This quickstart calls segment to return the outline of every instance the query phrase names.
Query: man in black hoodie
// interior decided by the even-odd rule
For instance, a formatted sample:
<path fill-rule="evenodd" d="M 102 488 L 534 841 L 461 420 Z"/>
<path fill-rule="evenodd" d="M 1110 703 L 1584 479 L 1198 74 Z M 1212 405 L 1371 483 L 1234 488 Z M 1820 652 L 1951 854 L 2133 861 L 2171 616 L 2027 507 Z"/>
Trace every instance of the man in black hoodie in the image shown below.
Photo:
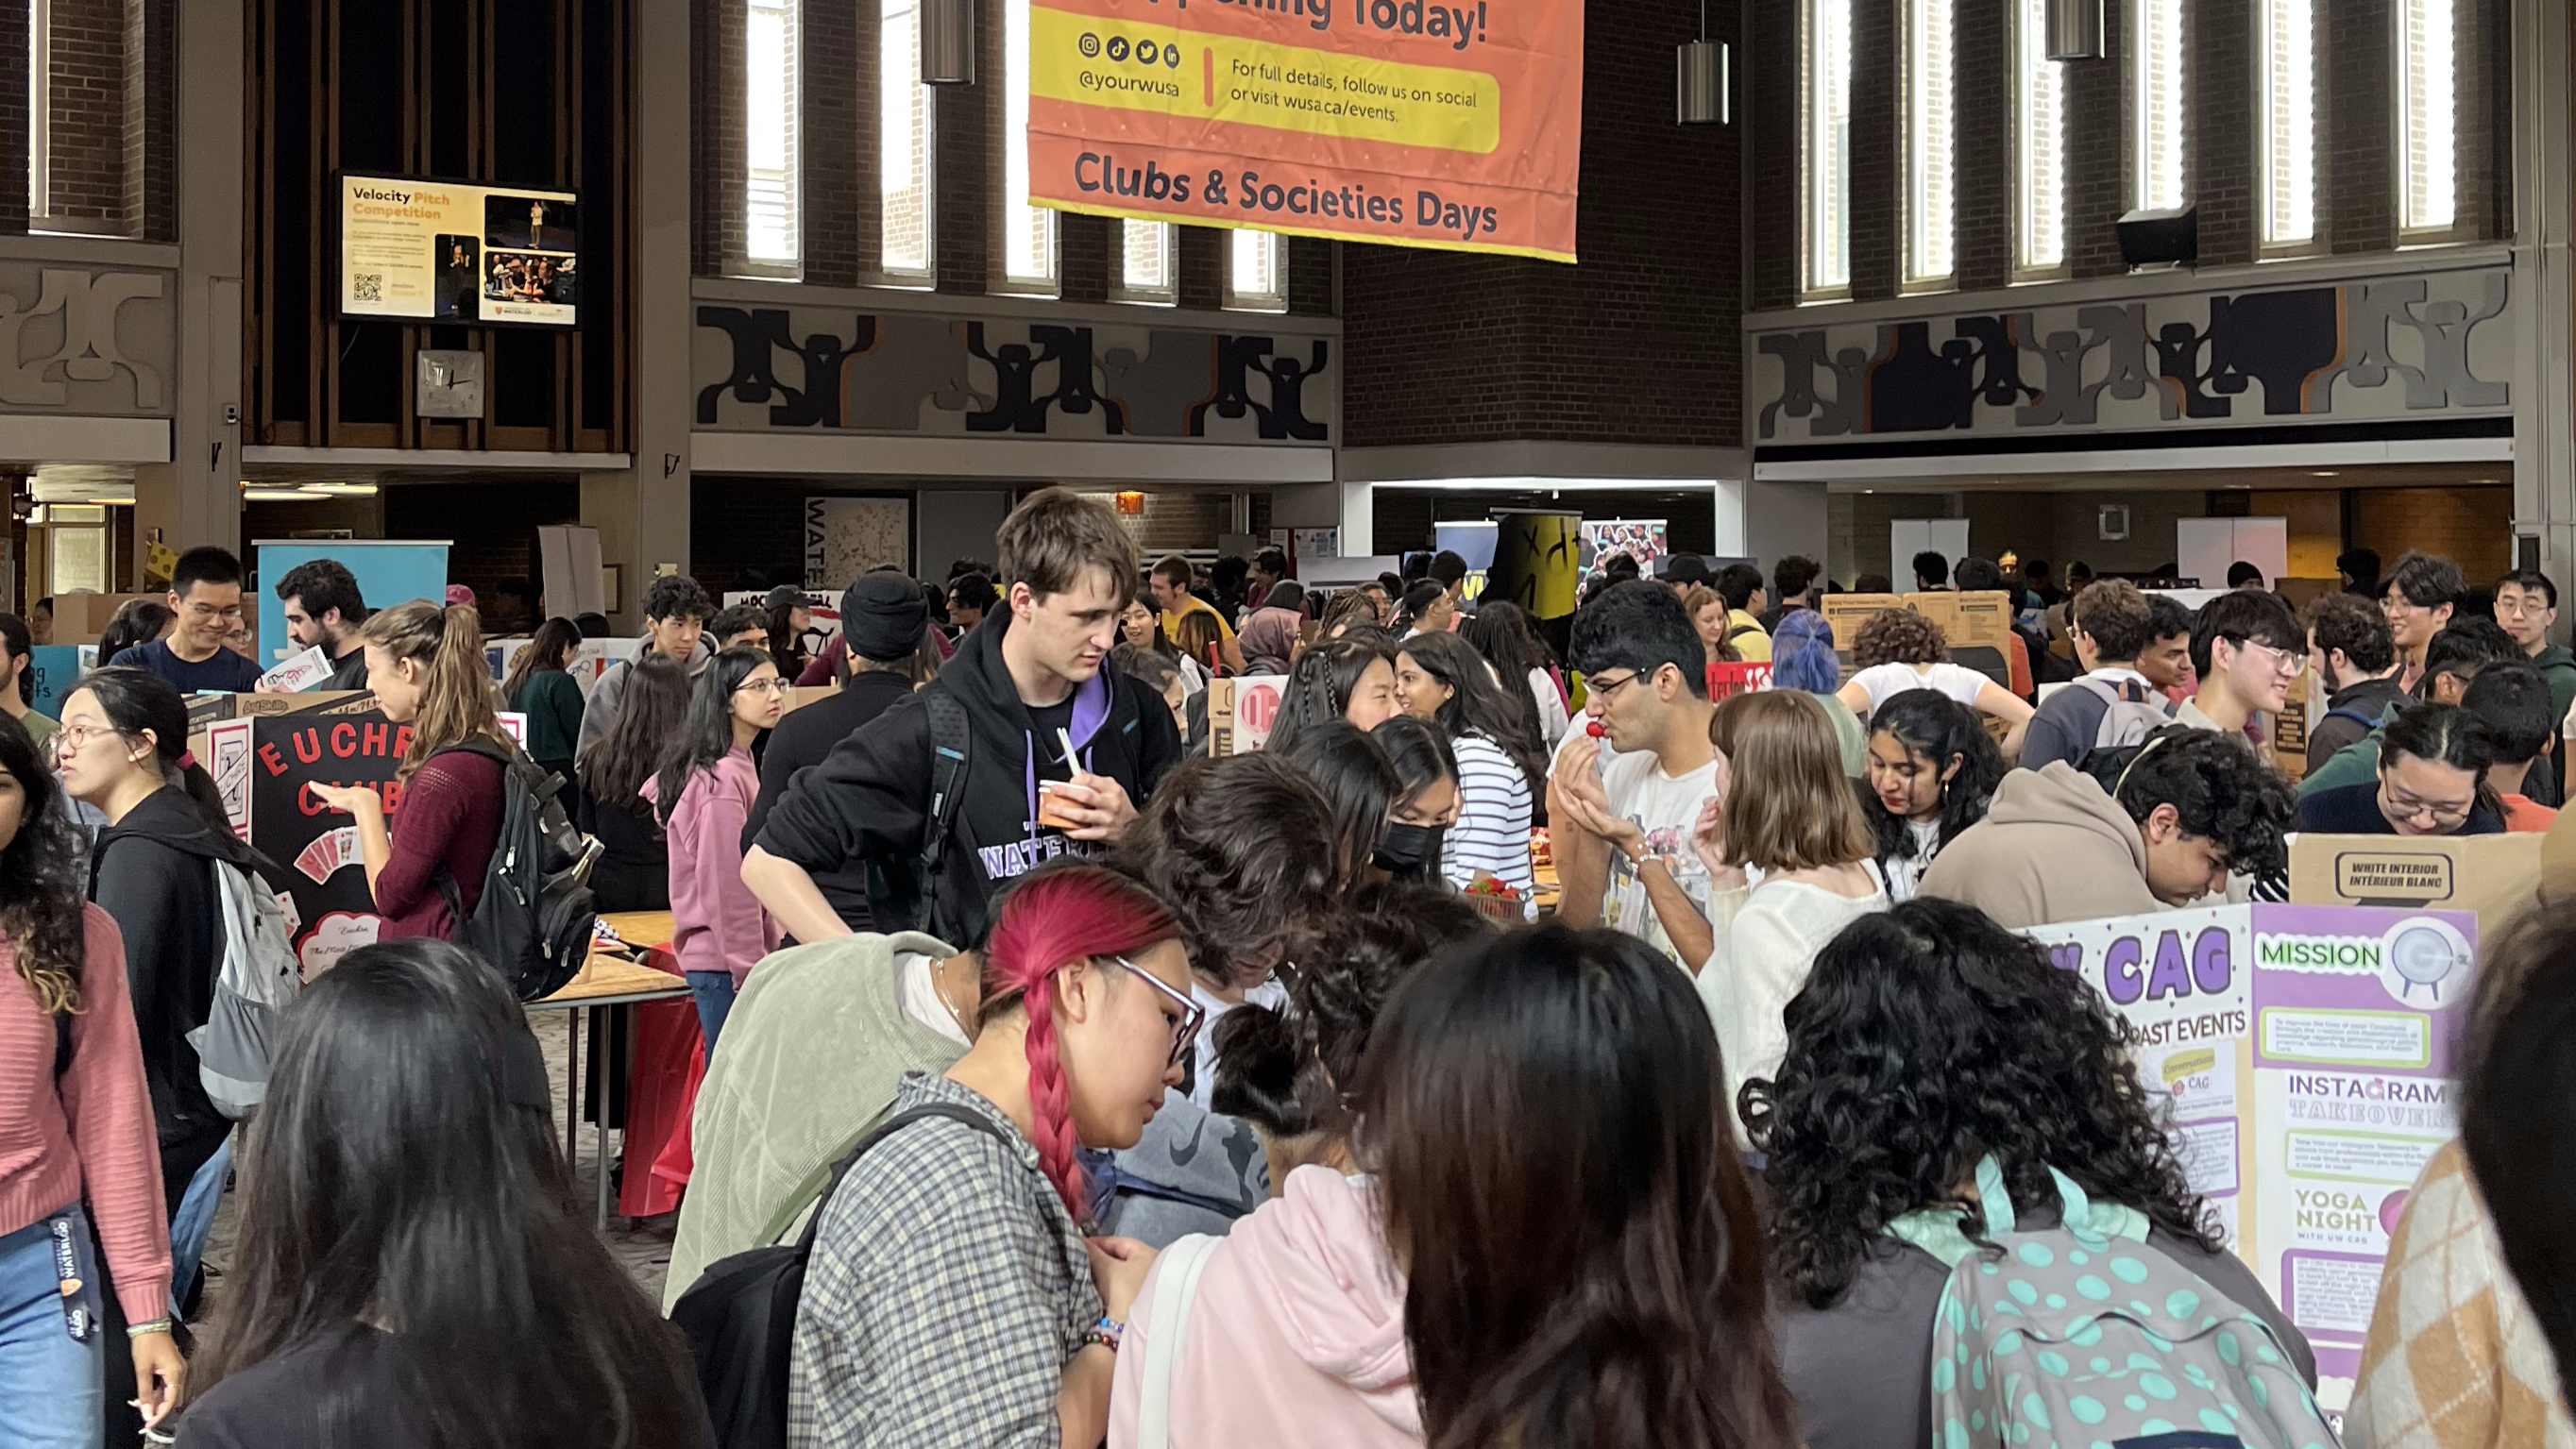
<path fill-rule="evenodd" d="M 1085 852 L 1124 833 L 1146 794 L 1182 756 L 1179 735 L 1164 701 L 1103 667 L 1139 571 L 1134 544 L 1111 513 L 1065 489 L 1046 489 L 1015 508 L 996 535 L 1005 592 L 996 611 L 965 637 L 934 683 L 898 702 L 837 745 L 822 764 L 799 773 L 772 809 L 743 865 L 743 879 L 787 932 L 807 943 L 851 932 L 815 877 L 867 869 L 877 878 L 875 928 L 915 927 L 956 943 L 981 939 L 990 898 L 1002 884 L 1061 854 Z M 953 703 L 963 713 L 965 756 L 939 857 L 923 863 L 941 747 L 934 718 Z"/>

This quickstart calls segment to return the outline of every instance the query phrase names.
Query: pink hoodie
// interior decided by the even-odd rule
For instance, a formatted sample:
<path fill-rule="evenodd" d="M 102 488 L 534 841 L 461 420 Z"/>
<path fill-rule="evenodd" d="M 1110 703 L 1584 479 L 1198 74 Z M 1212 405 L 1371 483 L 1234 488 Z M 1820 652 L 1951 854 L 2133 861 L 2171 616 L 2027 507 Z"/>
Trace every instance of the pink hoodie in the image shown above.
<path fill-rule="evenodd" d="M 686 972 L 728 971 L 739 988 L 754 965 L 777 944 L 777 932 L 741 876 L 743 831 L 758 788 L 757 772 L 747 748 L 735 747 L 711 769 L 694 774 L 685 785 L 666 828 L 669 891 L 675 928 L 673 948 Z M 646 781 L 643 797 L 654 800 L 659 778 Z"/>
<path fill-rule="evenodd" d="M 1421 1435 L 1403 1323 L 1405 1283 L 1387 1253 L 1369 1188 L 1327 1168 L 1307 1165 L 1289 1175 L 1285 1194 L 1238 1222 L 1204 1267 L 1172 1385 L 1169 1420 L 1174 1446 L 1223 1445 L 1230 1449 L 1331 1445 L 1339 1449 L 1419 1449 Z M 1117 1361 L 1109 1428 L 1109 1449 L 1135 1449 L 1159 1265 L 1139 1293 Z"/>

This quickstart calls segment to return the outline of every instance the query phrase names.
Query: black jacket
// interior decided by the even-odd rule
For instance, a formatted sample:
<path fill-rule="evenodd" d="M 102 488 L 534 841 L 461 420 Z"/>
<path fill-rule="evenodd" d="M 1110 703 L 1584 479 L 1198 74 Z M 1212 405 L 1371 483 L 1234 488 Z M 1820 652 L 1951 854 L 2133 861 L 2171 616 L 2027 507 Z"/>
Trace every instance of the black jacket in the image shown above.
<path fill-rule="evenodd" d="M 2383 678 L 2358 681 L 2330 694 L 2327 710 L 2308 722 L 2307 768 L 2314 772 L 2339 751 L 2365 737 L 2378 727 L 2388 705 L 2408 698 L 2394 674 Z"/>
<path fill-rule="evenodd" d="M 193 801 L 178 787 L 166 787 L 149 796 L 98 838 L 91 857 L 91 897 L 116 920 L 122 934 L 133 1007 L 159 1140 L 165 1148 L 227 1124 L 200 1084 L 198 1055 L 185 1036 L 208 1019 L 224 942 L 221 905 L 210 862 L 226 860 L 262 878 L 265 863 L 233 834 L 211 829 Z"/>
<path fill-rule="evenodd" d="M 1071 774 L 1052 738 L 1041 739 L 1001 657 L 1010 617 L 996 612 L 961 641 L 957 653 L 931 685 L 912 693 L 837 744 L 822 764 L 799 773 L 773 806 L 756 839 L 758 847 L 815 875 L 874 867 L 877 930 L 917 927 L 954 942 L 981 939 L 990 898 L 1001 884 L 1059 855 L 1093 848 L 1034 822 L 1036 782 Z M 1077 753 L 1090 771 L 1118 781 L 1138 806 L 1183 753 L 1169 708 L 1150 692 L 1106 667 L 1074 692 L 1071 731 Z M 921 921 L 919 861 L 933 776 L 932 728 L 924 697 L 944 692 L 963 704 L 971 728 L 969 756 L 943 864 L 936 922 Z"/>
<path fill-rule="evenodd" d="M 875 669 L 852 673 L 837 693 L 790 713 L 769 733 L 766 751 L 761 760 L 759 792 L 746 823 L 742 844 L 746 852 L 756 844 L 767 818 L 798 772 L 823 763 L 838 744 L 914 691 L 907 677 Z M 812 878 L 841 919 L 855 932 L 874 931 L 865 860 L 853 860 L 844 870 L 811 871 Z"/>
<path fill-rule="evenodd" d="M 575 823 L 582 832 L 598 840 L 604 848 L 589 877 L 597 909 L 605 913 L 670 910 L 668 846 L 662 830 L 650 814 L 600 804 L 585 789 L 575 803 Z"/>

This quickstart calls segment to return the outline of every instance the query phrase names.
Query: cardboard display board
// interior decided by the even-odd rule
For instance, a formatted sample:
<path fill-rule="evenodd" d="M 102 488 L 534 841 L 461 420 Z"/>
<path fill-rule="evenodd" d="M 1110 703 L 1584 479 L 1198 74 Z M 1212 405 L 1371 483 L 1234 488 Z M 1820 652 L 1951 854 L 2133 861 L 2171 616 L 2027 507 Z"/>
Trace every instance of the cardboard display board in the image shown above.
<path fill-rule="evenodd" d="M 50 718 L 59 719 L 64 697 L 70 693 L 79 676 L 94 664 L 95 645 L 36 645 L 31 651 L 29 668 L 33 671 L 30 708 Z"/>
<path fill-rule="evenodd" d="M 106 626 L 125 603 L 140 599 L 166 603 L 166 592 L 110 594 L 61 594 L 54 597 L 52 639 L 56 647 L 95 644 Z"/>
<path fill-rule="evenodd" d="M 2080 972 L 2138 1030 L 2137 1063 L 2144 1088 L 2171 1110 L 2173 1139 L 2191 1184 L 2219 1212 L 2235 1252 L 2251 1267 L 2317 1353 L 2320 1404 L 2337 1415 L 2349 1400 L 2393 1228 L 2425 1161 L 2456 1130 L 2448 1077 L 2474 979 L 2479 920 L 2463 911 L 2254 904 L 2034 927 L 2059 967 Z"/>
<path fill-rule="evenodd" d="M 2443 909 L 2474 913 L 2482 931 L 2492 938 L 2533 901 L 2540 879 L 2544 836 L 2535 832 L 2462 837 L 2298 834 L 2292 840 L 2289 875 L 2290 899 L 2299 904 Z"/>
<path fill-rule="evenodd" d="M 1852 645 L 1859 630 L 1872 616 L 1893 609 L 1905 609 L 1925 616 L 1942 628 L 1954 662 L 1981 671 L 2009 690 L 2011 686 L 2009 656 L 2013 619 L 2012 594 L 2001 590 L 1966 593 L 1943 591 L 1899 595 L 1842 593 L 1824 596 L 1821 611 L 1832 629 L 1836 650 L 1848 678 L 1853 669 Z"/>
<path fill-rule="evenodd" d="M 1289 677 L 1280 675 L 1256 675 L 1211 680 L 1207 688 L 1210 754 L 1219 757 L 1261 750 L 1276 723 Z"/>
<path fill-rule="evenodd" d="M 291 878 L 285 904 L 294 947 L 308 979 L 333 965 L 347 950 L 376 941 L 380 922 L 367 887 L 352 817 L 332 810 L 310 792 L 313 784 L 369 785 L 386 796 L 389 822 L 397 818 L 401 794 L 393 779 L 410 740 L 410 727 L 389 722 L 364 692 L 325 692 L 290 695 L 203 694 L 190 697 L 191 747 L 213 777 L 237 832 Z"/>

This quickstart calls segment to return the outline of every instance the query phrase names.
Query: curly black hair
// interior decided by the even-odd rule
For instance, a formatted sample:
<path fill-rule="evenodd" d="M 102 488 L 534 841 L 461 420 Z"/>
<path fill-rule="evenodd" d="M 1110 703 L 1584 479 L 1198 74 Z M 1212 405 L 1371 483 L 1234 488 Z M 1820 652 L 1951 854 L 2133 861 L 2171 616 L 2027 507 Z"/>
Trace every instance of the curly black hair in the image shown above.
<path fill-rule="evenodd" d="M 2092 751 L 2081 764 L 2134 820 L 2144 822 L 2160 804 L 2174 805 L 2183 834 L 2209 839 L 2223 851 L 2229 870 L 2269 881 L 2287 871 L 2287 845 L 2284 835 L 2297 818 L 2297 799 L 2287 781 L 2258 757 L 2241 737 L 2181 724 L 2162 727 L 2136 747 Z"/>
<path fill-rule="evenodd" d="M 1256 985 L 1284 953 L 1290 955 L 1332 905 L 1339 888 L 1337 822 L 1329 802 L 1297 767 L 1267 751 L 1184 762 L 1161 780 L 1113 855 L 1114 864 L 1152 885 L 1173 905 L 1196 972 L 1219 987 Z"/>
<path fill-rule="evenodd" d="M 14 778 L 24 799 L 16 833 L 0 851 L 0 932 L 13 944 L 16 968 L 44 1013 L 51 1015 L 78 1013 L 85 948 L 84 906 L 87 896 L 86 857 L 55 777 L 24 728 L 0 714 L 0 768 Z"/>
<path fill-rule="evenodd" d="M 1785 1008 L 1786 1053 L 1774 1078 L 1745 1083 L 1740 1104 L 1754 1147 L 1766 1154 L 1767 1227 L 1774 1277 L 1786 1292 L 1819 1311 L 1835 1304 L 1870 1257 L 1886 1251 L 1885 1226 L 1916 1209 L 1957 1208 L 1962 1230 L 1977 1242 L 1982 1221 L 1966 1187 L 1984 1155 L 1996 1156 L 2017 1206 L 2054 1201 L 2053 1166 L 2099 1200 L 2129 1205 L 2175 1236 L 2217 1252 L 2222 1245 L 2217 1215 L 2189 1187 L 2160 1115 L 2140 1081 L 2131 1054 L 2136 1032 L 2079 974 L 2055 968 L 2044 948 L 1961 903 L 1919 898 L 1855 921 L 1819 952 L 1803 990 Z"/>
<path fill-rule="evenodd" d="M 1363 894 L 1368 908 L 1334 917 L 1302 951 L 1293 971 L 1284 972 L 1289 998 L 1285 1010 L 1252 1004 L 1227 1012 L 1213 1027 L 1216 1066 L 1211 1104 L 1216 1113 L 1251 1120 L 1274 1138 L 1302 1136 L 1316 1131 L 1347 1132 L 1351 1120 L 1343 1098 L 1357 1076 L 1378 1012 L 1398 983 L 1411 971 L 1451 945 L 1480 939 L 1497 927 L 1454 891 L 1439 886 L 1401 882 L 1373 885 Z"/>

